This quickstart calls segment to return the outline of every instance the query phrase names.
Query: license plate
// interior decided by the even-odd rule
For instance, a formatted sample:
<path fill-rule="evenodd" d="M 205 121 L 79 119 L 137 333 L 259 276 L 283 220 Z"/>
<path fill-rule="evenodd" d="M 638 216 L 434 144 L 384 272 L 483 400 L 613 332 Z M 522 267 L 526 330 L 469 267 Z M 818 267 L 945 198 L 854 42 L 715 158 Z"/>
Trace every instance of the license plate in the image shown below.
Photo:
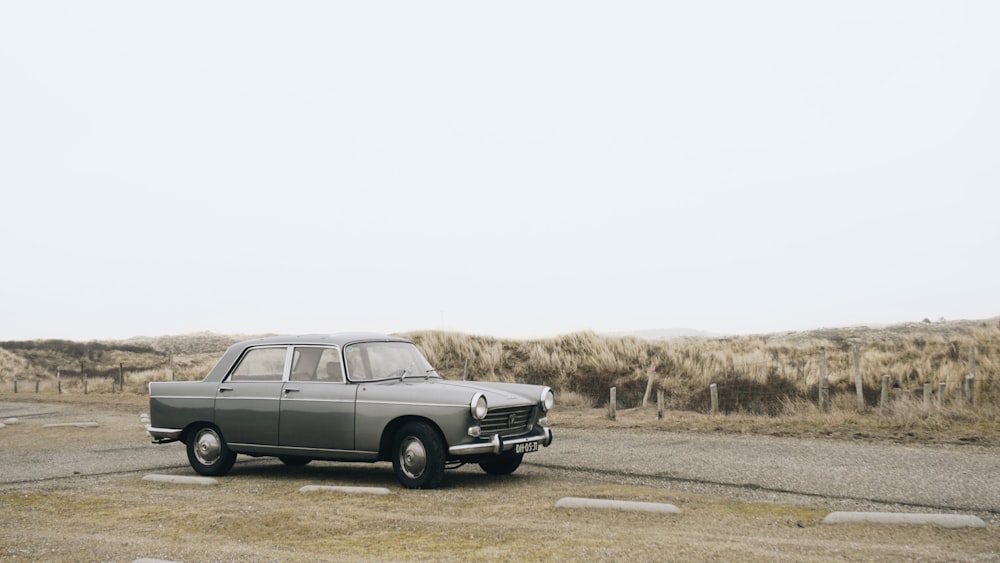
<path fill-rule="evenodd" d="M 519 454 L 533 452 L 538 451 L 539 447 L 539 442 L 529 442 L 527 443 L 523 443 L 515 444 L 514 451 L 515 454 Z"/>

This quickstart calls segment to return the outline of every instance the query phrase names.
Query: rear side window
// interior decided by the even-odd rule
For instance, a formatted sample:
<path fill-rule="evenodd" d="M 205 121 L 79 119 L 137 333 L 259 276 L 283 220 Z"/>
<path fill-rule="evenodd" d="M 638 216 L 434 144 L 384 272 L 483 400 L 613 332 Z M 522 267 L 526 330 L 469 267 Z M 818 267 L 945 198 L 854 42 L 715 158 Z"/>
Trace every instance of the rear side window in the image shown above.
<path fill-rule="evenodd" d="M 258 348 L 249 350 L 241 360 L 230 376 L 230 381 L 282 381 L 286 352 L 285 346 L 278 348 Z"/>

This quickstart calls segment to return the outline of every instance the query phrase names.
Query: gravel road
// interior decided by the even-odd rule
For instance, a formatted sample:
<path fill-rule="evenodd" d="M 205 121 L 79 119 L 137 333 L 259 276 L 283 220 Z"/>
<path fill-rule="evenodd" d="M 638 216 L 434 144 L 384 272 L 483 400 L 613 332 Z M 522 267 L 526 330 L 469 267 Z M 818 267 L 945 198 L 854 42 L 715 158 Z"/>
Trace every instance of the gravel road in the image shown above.
<path fill-rule="evenodd" d="M 555 469 L 573 469 L 614 478 L 646 483 L 661 481 L 689 490 L 758 500 L 800 501 L 843 509 L 873 508 L 882 505 L 903 506 L 907 511 L 968 511 L 1000 516 L 1000 450 L 968 446 L 906 446 L 776 437 L 619 430 L 557 429 L 555 443 L 532 457 L 529 463 Z"/>
<path fill-rule="evenodd" d="M 909 511 L 964 511 L 984 515 L 994 522 L 1000 515 L 1000 487 L 995 480 L 1000 471 L 1000 450 L 970 446 L 931 446 L 921 447 L 789 438 L 604 429 L 588 430 L 556 427 L 554 445 L 526 458 L 526 468 L 563 472 L 571 479 L 593 479 L 667 487 L 748 500 L 770 500 L 828 506 L 836 510 L 902 507 Z M 186 470 L 185 450 L 181 444 L 152 445 L 142 430 L 137 415 L 103 414 L 102 426 L 114 428 L 121 436 L 112 443 L 89 445 L 55 441 L 28 449 L 0 447 L 0 487 L 78 476 L 147 471 Z M 21 403 L 0 402 L 0 418 L 21 417 L 26 425 L 79 419 L 94 414 L 69 404 Z M 4 430 L 0 429 L 0 444 L 4 443 Z M 251 458 L 240 457 L 242 464 Z"/>

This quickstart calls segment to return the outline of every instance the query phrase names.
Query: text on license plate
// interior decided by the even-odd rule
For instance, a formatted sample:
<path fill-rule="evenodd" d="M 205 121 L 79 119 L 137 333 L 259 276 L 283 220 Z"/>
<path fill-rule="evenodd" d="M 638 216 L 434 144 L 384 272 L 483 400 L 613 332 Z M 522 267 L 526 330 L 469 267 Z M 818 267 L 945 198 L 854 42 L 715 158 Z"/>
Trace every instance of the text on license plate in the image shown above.
<path fill-rule="evenodd" d="M 533 452 L 538 451 L 539 446 L 539 442 L 529 442 L 523 443 L 515 444 L 514 449 L 514 454 L 519 454 Z"/>

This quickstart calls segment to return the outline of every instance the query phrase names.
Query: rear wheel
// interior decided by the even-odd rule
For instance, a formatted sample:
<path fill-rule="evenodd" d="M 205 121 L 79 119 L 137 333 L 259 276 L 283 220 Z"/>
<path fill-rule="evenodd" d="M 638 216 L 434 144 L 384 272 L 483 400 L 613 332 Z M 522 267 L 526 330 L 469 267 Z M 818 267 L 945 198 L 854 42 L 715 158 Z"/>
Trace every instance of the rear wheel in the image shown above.
<path fill-rule="evenodd" d="M 307 457 L 301 456 L 295 456 L 287 455 L 285 456 L 278 456 L 279 460 L 286 465 L 292 467 L 304 466 L 312 461 L 312 459 Z"/>
<path fill-rule="evenodd" d="M 516 454 L 509 452 L 498 456 L 493 460 L 486 462 L 482 462 L 478 465 L 487 473 L 493 475 L 507 475 L 512 473 L 518 468 L 522 461 L 524 454 Z"/>
<path fill-rule="evenodd" d="M 395 476 L 404 487 L 412 489 L 424 489 L 435 488 L 443 478 L 445 463 L 445 453 L 443 441 L 434 428 L 423 422 L 411 422 L 404 425 L 396 434 L 393 441 L 392 460 Z"/>
<path fill-rule="evenodd" d="M 203 425 L 193 430 L 186 443 L 188 459 L 191 466 L 198 474 L 210 476 L 222 476 L 229 472 L 236 460 L 236 453 L 231 451 L 226 444 L 219 430 L 213 426 Z"/>

